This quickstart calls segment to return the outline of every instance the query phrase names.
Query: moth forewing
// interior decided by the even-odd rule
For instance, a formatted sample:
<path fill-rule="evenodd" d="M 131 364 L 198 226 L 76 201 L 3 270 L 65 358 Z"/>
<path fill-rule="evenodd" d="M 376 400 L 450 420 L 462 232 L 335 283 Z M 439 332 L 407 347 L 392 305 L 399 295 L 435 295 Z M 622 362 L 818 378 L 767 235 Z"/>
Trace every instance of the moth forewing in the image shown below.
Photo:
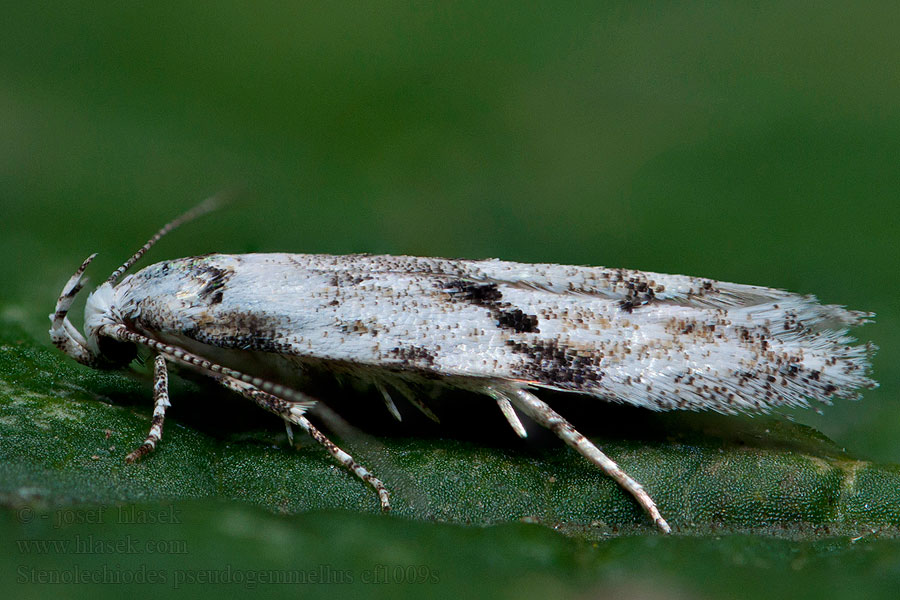
<path fill-rule="evenodd" d="M 65 286 L 52 316 L 52 342 L 79 362 L 97 367 L 126 366 L 125 346 L 144 346 L 155 352 L 154 421 L 145 443 L 128 457 L 136 460 L 159 443 L 168 395 L 164 384 L 167 361 L 194 368 L 307 432 L 335 458 L 378 492 L 383 509 L 390 505 L 384 484 L 316 429 L 304 415 L 315 401 L 289 384 L 293 374 L 311 369 L 354 376 L 378 386 L 390 414 L 402 418 L 389 390 L 395 390 L 436 421 L 436 417 L 408 384 L 437 383 L 473 390 L 493 399 L 518 435 L 527 434 L 514 407 L 550 430 L 613 478 L 638 501 L 661 531 L 671 530 L 646 490 L 530 390 L 552 389 L 659 410 L 675 409 L 758 412 L 781 406 L 806 406 L 810 400 L 828 404 L 833 396 L 855 397 L 859 390 L 877 385 L 866 373 L 872 345 L 854 345 L 846 331 L 872 315 L 818 303 L 815 298 L 763 287 L 725 283 L 701 278 L 609 268 L 397 256 L 288 254 L 207 255 L 160 262 L 118 281 L 119 277 L 167 231 L 210 208 L 205 204 L 163 228 L 87 299 L 84 337 L 66 319 L 91 256 Z"/>

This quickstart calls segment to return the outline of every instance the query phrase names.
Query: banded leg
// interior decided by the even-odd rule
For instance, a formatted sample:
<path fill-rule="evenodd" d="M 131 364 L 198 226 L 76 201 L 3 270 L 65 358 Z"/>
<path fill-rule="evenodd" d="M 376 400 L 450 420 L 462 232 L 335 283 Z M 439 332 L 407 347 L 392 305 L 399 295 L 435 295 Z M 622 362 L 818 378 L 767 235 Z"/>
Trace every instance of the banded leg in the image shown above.
<path fill-rule="evenodd" d="M 168 390 L 168 379 L 166 361 L 164 354 L 156 354 L 154 362 L 154 410 L 150 430 L 146 439 L 138 448 L 127 455 L 125 459 L 127 463 L 132 463 L 154 450 L 162 435 L 166 409 L 170 406 Z"/>
<path fill-rule="evenodd" d="M 671 528 L 662 517 L 655 503 L 640 483 L 636 481 L 619 468 L 619 466 L 579 432 L 563 417 L 533 394 L 523 389 L 510 390 L 512 400 L 515 405 L 538 423 L 546 427 L 612 478 L 623 488 L 633 496 L 662 532 L 670 534 Z"/>
<path fill-rule="evenodd" d="M 390 511 L 389 494 L 383 483 L 318 430 L 303 414 L 309 409 L 308 404 L 289 401 L 261 390 L 252 385 L 228 376 L 220 376 L 216 379 L 227 388 L 244 396 L 266 410 L 279 416 L 287 422 L 295 424 L 302 428 L 312 438 L 321 445 L 339 462 L 376 491 L 383 511 Z"/>

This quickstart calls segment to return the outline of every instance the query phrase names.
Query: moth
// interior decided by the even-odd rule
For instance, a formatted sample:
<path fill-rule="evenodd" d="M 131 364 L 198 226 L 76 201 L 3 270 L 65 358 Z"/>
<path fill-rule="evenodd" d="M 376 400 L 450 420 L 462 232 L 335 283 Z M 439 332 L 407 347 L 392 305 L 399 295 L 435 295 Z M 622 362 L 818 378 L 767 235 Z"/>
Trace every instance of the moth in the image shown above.
<path fill-rule="evenodd" d="M 165 226 L 87 297 L 83 336 L 66 316 L 83 284 L 83 274 L 95 255 L 89 256 L 67 282 L 50 317 L 52 343 L 80 363 L 102 369 L 126 368 L 142 347 L 154 354 L 154 411 L 147 439 L 125 458 L 130 463 L 156 449 L 169 403 L 167 364 L 197 370 L 283 419 L 292 440 L 291 424 L 299 426 L 343 465 L 377 492 L 382 509 L 390 509 L 389 493 L 382 482 L 317 429 L 305 415 L 318 401 L 289 384 L 292 374 L 313 370 L 356 377 L 378 387 L 391 414 L 401 416 L 389 391 L 396 390 L 425 412 L 430 410 L 411 390 L 419 384 L 442 385 L 480 393 L 494 402 L 518 435 L 526 435 L 519 413 L 552 431 L 631 494 L 663 533 L 671 530 L 647 491 L 534 392 L 553 390 L 656 410 L 711 410 L 723 413 L 764 412 L 776 407 L 807 406 L 810 401 L 829 404 L 832 397 L 856 398 L 861 390 L 878 385 L 867 375 L 873 344 L 857 345 L 846 332 L 874 315 L 819 303 L 815 298 L 776 289 L 683 276 L 611 268 L 401 256 L 288 254 L 213 254 L 160 262 L 121 278 L 167 232 L 215 206 L 209 200 Z"/>

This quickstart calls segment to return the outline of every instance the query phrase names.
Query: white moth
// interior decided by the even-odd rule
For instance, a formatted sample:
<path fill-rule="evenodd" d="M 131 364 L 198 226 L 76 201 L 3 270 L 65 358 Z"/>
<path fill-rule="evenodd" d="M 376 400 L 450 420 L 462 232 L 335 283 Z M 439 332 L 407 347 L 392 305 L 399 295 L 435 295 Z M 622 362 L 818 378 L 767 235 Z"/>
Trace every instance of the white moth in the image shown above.
<path fill-rule="evenodd" d="M 563 391 L 659 410 L 712 410 L 724 413 L 761 412 L 780 406 L 806 406 L 811 399 L 828 405 L 832 396 L 856 398 L 859 389 L 878 385 L 866 375 L 872 345 L 853 345 L 847 328 L 864 323 L 870 314 L 818 303 L 816 299 L 775 289 L 683 276 L 611 268 L 399 256 L 278 254 L 210 255 L 159 262 L 119 281 L 120 276 L 169 230 L 213 207 L 209 200 L 165 227 L 87 297 L 83 337 L 66 317 L 92 257 L 87 258 L 66 285 L 50 318 L 52 343 L 80 363 L 99 368 L 123 368 L 135 357 L 139 346 L 155 353 L 154 414 L 147 440 L 125 458 L 129 463 L 153 450 L 161 437 L 168 397 L 167 362 L 196 369 L 273 413 L 305 430 L 340 462 L 377 491 L 382 508 L 389 509 L 389 495 L 382 482 L 317 430 L 304 415 L 317 401 L 287 384 L 298 371 L 314 370 L 353 375 L 378 386 L 392 415 L 400 415 L 387 389 L 396 389 L 428 413 L 407 384 L 440 384 L 481 392 L 495 401 L 519 436 L 526 435 L 515 409 L 548 428 L 632 494 L 662 532 L 671 531 L 648 493 L 566 420 L 532 393 L 536 389 Z"/>

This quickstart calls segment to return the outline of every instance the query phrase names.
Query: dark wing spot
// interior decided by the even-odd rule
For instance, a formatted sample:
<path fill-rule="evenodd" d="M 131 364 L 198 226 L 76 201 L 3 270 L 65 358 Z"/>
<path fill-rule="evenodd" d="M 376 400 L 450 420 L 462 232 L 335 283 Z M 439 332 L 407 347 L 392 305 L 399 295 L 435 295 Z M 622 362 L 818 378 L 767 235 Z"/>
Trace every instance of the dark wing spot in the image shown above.
<path fill-rule="evenodd" d="M 496 316 L 500 326 L 514 329 L 518 333 L 537 331 L 538 319 L 536 315 L 530 315 L 526 314 L 519 308 L 508 310 L 500 310 Z"/>
<path fill-rule="evenodd" d="M 605 374 L 601 367 L 603 358 L 602 353 L 580 353 L 553 340 L 526 342 L 517 342 L 511 340 L 507 342 L 513 352 L 525 356 L 527 360 L 517 373 L 520 378 L 533 380 L 565 389 L 580 390 L 593 385 L 602 380 Z"/>
<path fill-rule="evenodd" d="M 626 291 L 626 298 L 619 303 L 620 307 L 623 311 L 631 313 L 634 309 L 652 302 L 655 297 L 656 292 L 653 285 L 643 277 L 632 273 L 626 279 L 626 273 L 621 270 L 617 272 L 616 276 L 610 279 L 614 283 L 622 284 Z"/>
<path fill-rule="evenodd" d="M 217 304 L 222 302 L 223 298 L 223 289 L 234 273 L 232 269 L 225 269 L 210 265 L 205 262 L 199 262 L 191 266 L 191 274 L 204 284 L 197 296 L 202 300 L 207 300 L 211 304 Z"/>
<path fill-rule="evenodd" d="M 500 327 L 512 329 L 518 333 L 533 332 L 539 332 L 537 315 L 528 315 L 520 309 L 514 307 L 508 302 L 502 302 L 503 295 L 496 283 L 481 284 L 460 280 L 456 280 L 442 285 L 444 291 L 450 294 L 452 300 L 467 302 L 487 309 Z"/>
<path fill-rule="evenodd" d="M 463 300 L 481 306 L 489 306 L 497 302 L 502 299 L 502 294 L 495 283 L 483 284 L 478 284 L 461 280 L 457 280 L 449 282 L 445 286 L 445 290 L 455 299 Z"/>
<path fill-rule="evenodd" d="M 389 352 L 404 362 L 404 366 L 409 367 L 427 368 L 435 365 L 435 356 L 431 351 L 419 346 L 408 346 L 406 347 L 395 347 Z"/>

